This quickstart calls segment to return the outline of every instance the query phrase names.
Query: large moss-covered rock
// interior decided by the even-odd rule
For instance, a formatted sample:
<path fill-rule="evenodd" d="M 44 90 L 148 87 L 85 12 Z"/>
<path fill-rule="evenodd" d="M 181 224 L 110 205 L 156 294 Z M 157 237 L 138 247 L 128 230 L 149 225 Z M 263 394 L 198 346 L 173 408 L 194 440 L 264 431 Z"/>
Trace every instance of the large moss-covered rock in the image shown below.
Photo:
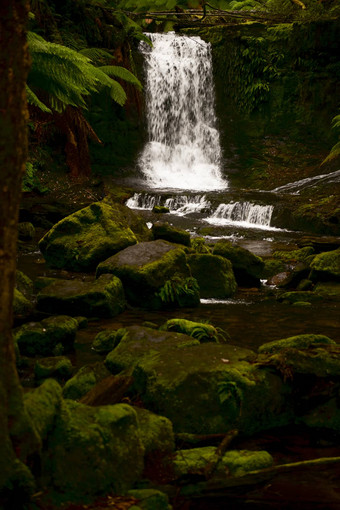
<path fill-rule="evenodd" d="M 56 280 L 41 290 L 37 297 L 37 305 L 38 309 L 48 313 L 70 313 L 73 315 L 84 315 L 88 317 L 112 317 L 123 311 L 125 307 L 125 300 L 124 293 L 121 281 L 114 276 L 106 274 L 95 280 L 91 281 L 71 280 Z"/>
<path fill-rule="evenodd" d="M 35 235 L 35 228 L 32 223 L 28 222 L 20 222 L 18 225 L 18 237 L 19 239 L 24 241 L 28 241 L 33 239 Z"/>
<path fill-rule="evenodd" d="M 173 506 L 169 505 L 168 497 L 167 494 L 155 489 L 135 489 L 128 491 L 128 495 L 138 500 L 138 506 L 129 507 L 133 510 L 172 510 Z"/>
<path fill-rule="evenodd" d="M 41 469 L 43 478 L 59 492 L 65 493 L 68 501 L 81 498 L 82 502 L 88 497 L 112 491 L 122 493 L 131 488 L 136 481 L 141 475 L 143 468 L 144 447 L 141 442 L 137 416 L 133 408 L 125 404 L 91 407 L 71 401 L 63 401 L 59 415 L 56 417 L 54 429 L 49 435 L 45 445 Z"/>
<path fill-rule="evenodd" d="M 24 404 L 27 412 L 41 440 L 44 440 L 53 429 L 56 417 L 59 413 L 62 400 L 62 390 L 60 385 L 53 379 L 47 379 L 42 385 L 35 389 L 24 394 Z"/>
<path fill-rule="evenodd" d="M 266 343 L 260 346 L 258 350 L 259 353 L 265 353 L 269 354 L 274 353 L 286 348 L 307 349 L 311 347 L 321 347 L 324 345 L 336 345 L 336 342 L 326 336 L 322 335 L 308 334 L 299 335 L 275 341 Z"/>
<path fill-rule="evenodd" d="M 181 244 L 186 246 L 190 246 L 190 235 L 187 231 L 175 227 L 166 222 L 157 222 L 153 224 L 151 231 L 155 240 L 162 239 L 174 243 Z"/>
<path fill-rule="evenodd" d="M 306 302 L 308 303 L 322 301 L 322 296 L 312 291 L 292 291 L 290 292 L 285 292 L 278 295 L 277 299 L 281 302 L 288 304 L 294 304 L 300 302 Z"/>
<path fill-rule="evenodd" d="M 264 268 L 264 263 L 262 259 L 244 248 L 239 246 L 235 246 L 231 243 L 227 241 L 218 241 L 213 250 L 213 255 L 219 255 L 227 259 L 231 262 L 237 283 L 246 286 L 258 285 L 262 276 Z"/>
<path fill-rule="evenodd" d="M 98 333 L 95 338 L 91 346 L 93 350 L 100 354 L 107 354 L 119 343 L 120 339 L 119 333 L 117 336 L 117 330 L 112 330 L 108 329 L 110 330 L 105 330 Z"/>
<path fill-rule="evenodd" d="M 110 375 L 110 372 L 108 371 L 103 363 L 98 362 L 93 364 L 83 366 L 72 378 L 67 381 L 63 389 L 63 396 L 68 399 L 77 400 L 84 396 L 87 392 L 91 390 L 97 383 Z"/>
<path fill-rule="evenodd" d="M 174 277 L 179 277 L 186 278 L 191 276 L 185 253 L 182 249 L 163 240 L 156 240 L 158 241 L 145 242 L 126 248 L 98 265 L 96 274 L 99 276 L 105 273 L 111 273 L 121 279 L 128 302 L 133 305 L 154 308 L 159 308 L 161 305 L 161 300 L 157 293 L 166 282 Z"/>
<path fill-rule="evenodd" d="M 166 417 L 157 415 L 145 409 L 136 407 L 135 410 L 137 414 L 140 431 L 141 439 L 145 449 L 145 455 L 150 456 L 157 451 L 157 455 L 166 454 L 173 452 L 175 448 L 175 442 L 173 428 L 171 422 Z"/>
<path fill-rule="evenodd" d="M 33 305 L 18 289 L 14 289 L 13 302 L 13 307 L 14 315 L 21 318 L 24 317 L 24 318 L 28 317 L 33 310 Z"/>
<path fill-rule="evenodd" d="M 311 279 L 315 281 L 316 280 L 333 280 L 340 281 L 340 247 L 336 250 L 321 253 L 315 256 L 311 264 Z"/>
<path fill-rule="evenodd" d="M 78 327 L 78 323 L 74 318 L 64 315 L 62 316 L 55 316 L 44 319 L 40 322 L 29 322 L 16 329 L 14 333 L 14 337 L 19 347 L 20 353 L 24 355 L 31 356 L 37 355 L 46 356 L 54 354 L 56 348 L 60 344 L 66 353 L 72 349 Z"/>
<path fill-rule="evenodd" d="M 206 323 L 200 323 L 191 321 L 184 319 L 180 319 L 174 318 L 169 320 L 159 328 L 162 331 L 171 331 L 185 334 L 198 340 L 202 343 L 207 342 L 218 342 L 220 336 L 219 332 L 213 325 Z"/>
<path fill-rule="evenodd" d="M 182 477 L 188 475 L 204 475 L 207 468 L 212 464 L 217 464 L 215 467 L 215 474 L 218 476 L 232 476 L 236 477 L 243 476 L 251 471 L 262 469 L 272 466 L 273 462 L 273 458 L 268 452 L 264 451 L 232 450 L 228 451 L 219 459 L 215 447 L 209 446 L 205 447 L 177 451 L 173 461 L 174 470 L 177 477 Z"/>
<path fill-rule="evenodd" d="M 235 294 L 237 286 L 233 271 L 231 261 L 217 255 L 207 254 L 193 254 L 188 256 L 188 261 L 193 277 L 197 280 L 200 290 L 200 296 L 203 298 L 229 298 Z"/>
<path fill-rule="evenodd" d="M 245 433 L 251 433 L 278 425 L 284 425 L 292 419 L 292 411 L 288 403 L 290 392 L 289 386 L 285 386 L 279 376 L 264 370 L 259 370 L 246 360 L 254 359 L 254 352 L 225 344 L 208 343 L 200 344 L 189 336 L 178 333 L 164 332 L 136 326 L 125 328 L 125 334 L 118 345 L 107 357 L 105 362 L 110 371 L 116 373 L 130 367 L 134 381 L 134 389 L 148 409 L 170 419 L 176 432 L 205 433 L 224 433 L 235 427 Z"/>
<path fill-rule="evenodd" d="M 97 202 L 68 216 L 56 224 L 39 242 L 39 246 L 48 264 L 53 267 L 62 268 L 78 271 L 94 270 L 98 263 L 128 246 L 135 244 L 141 239 L 148 239 L 150 235 L 148 230 L 143 221 L 130 209 L 120 204 L 112 203 Z"/>
<path fill-rule="evenodd" d="M 38 380 L 42 379 L 51 378 L 55 378 L 61 380 L 65 380 L 70 378 L 73 371 L 73 367 L 71 362 L 68 357 L 62 356 L 54 356 L 56 357 L 51 357 L 39 359 L 36 363 L 34 369 L 35 376 Z"/>

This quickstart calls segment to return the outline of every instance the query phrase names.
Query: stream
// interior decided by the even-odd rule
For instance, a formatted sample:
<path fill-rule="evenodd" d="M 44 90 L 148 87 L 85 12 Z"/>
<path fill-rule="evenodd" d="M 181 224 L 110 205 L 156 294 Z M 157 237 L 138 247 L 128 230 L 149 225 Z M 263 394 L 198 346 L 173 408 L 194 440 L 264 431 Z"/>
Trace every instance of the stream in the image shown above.
<path fill-rule="evenodd" d="M 212 244 L 221 239 L 229 240 L 266 259 L 276 250 L 299 248 L 300 239 L 308 234 L 278 227 L 273 220 L 277 204 L 284 202 L 287 193 L 298 194 L 303 189 L 321 180 L 339 182 L 340 170 L 331 174 L 316 176 L 278 187 L 270 192 L 237 189 L 229 182 L 228 171 L 224 166 L 214 106 L 211 53 L 210 46 L 197 37 L 190 38 L 169 33 L 165 34 L 149 34 L 153 43 L 153 49 L 141 42 L 141 50 L 145 58 L 148 140 L 139 158 L 138 167 L 141 176 L 128 183 L 133 186 L 135 193 L 125 204 L 141 214 L 149 226 L 160 220 L 189 231 L 193 237 L 200 236 Z M 296 307 L 279 303 L 275 298 L 275 290 L 263 281 L 260 288 L 248 289 L 240 288 L 233 299 L 224 300 L 202 299 L 199 308 L 156 312 L 130 308 L 115 318 L 89 322 L 89 327 L 77 333 L 76 348 L 72 361 L 77 367 L 103 358 L 91 351 L 90 346 L 96 334 L 107 328 L 118 328 L 147 321 L 160 325 L 171 317 L 181 317 L 200 322 L 207 321 L 227 332 L 229 343 L 256 350 L 262 343 L 304 333 L 325 334 L 339 343 L 339 302 L 326 300 L 308 307 Z M 282 474 L 264 486 L 244 488 L 226 496 L 215 494 L 203 500 L 192 501 L 184 508 L 197 509 L 266 508 L 333 509 L 340 508 L 340 493 L 336 478 L 340 469 L 326 468 L 319 474 L 316 469 L 296 475 Z M 302 437 L 294 431 L 287 438 L 287 430 L 274 439 L 274 435 L 264 434 L 258 441 L 274 453 L 280 462 L 340 454 L 331 439 L 315 444 L 315 438 Z M 36 252 L 21 255 L 17 267 L 31 277 L 42 276 L 60 276 L 61 272 L 46 267 L 40 255 Z M 158 214 L 152 211 L 155 205 L 166 206 L 170 212 Z M 67 272 L 69 278 L 80 276 Z M 84 279 L 94 277 L 87 274 Z"/>

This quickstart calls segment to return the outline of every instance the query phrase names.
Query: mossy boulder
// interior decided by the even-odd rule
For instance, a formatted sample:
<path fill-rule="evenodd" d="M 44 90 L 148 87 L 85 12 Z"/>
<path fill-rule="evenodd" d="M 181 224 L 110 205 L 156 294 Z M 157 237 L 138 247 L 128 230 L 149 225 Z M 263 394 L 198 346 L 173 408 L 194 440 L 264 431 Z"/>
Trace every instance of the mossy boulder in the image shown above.
<path fill-rule="evenodd" d="M 138 506 L 129 507 L 133 510 L 172 510 L 172 506 L 169 503 L 167 494 L 158 490 L 154 489 L 134 489 L 127 492 L 127 495 L 137 499 L 138 501 Z"/>
<path fill-rule="evenodd" d="M 273 253 L 273 257 L 280 260 L 284 262 L 288 262 L 297 261 L 303 262 L 307 260 L 310 256 L 315 254 L 314 248 L 311 246 L 307 246 L 297 250 L 283 251 L 276 251 Z"/>
<path fill-rule="evenodd" d="M 315 256 L 311 264 L 311 272 L 310 277 L 313 281 L 320 280 L 331 280 L 340 281 L 340 247 L 336 250 L 321 253 Z"/>
<path fill-rule="evenodd" d="M 259 285 L 263 272 L 265 266 L 263 260 L 249 251 L 239 246 L 235 246 L 231 243 L 227 241 L 220 241 L 215 244 L 213 251 L 213 255 L 219 255 L 227 259 L 231 262 L 237 283 L 242 286 L 248 286 Z"/>
<path fill-rule="evenodd" d="M 292 291 L 288 292 L 285 292 L 277 296 L 277 300 L 284 303 L 289 304 L 294 304 L 298 302 L 315 302 L 322 301 L 322 296 L 312 291 Z"/>
<path fill-rule="evenodd" d="M 34 285 L 32 280 L 25 274 L 21 271 L 16 270 L 16 277 L 15 288 L 21 292 L 26 298 L 31 299 L 33 294 L 34 289 Z"/>
<path fill-rule="evenodd" d="M 332 398 L 324 403 L 312 409 L 312 411 L 301 416 L 297 419 L 297 423 L 300 424 L 302 423 L 310 428 L 321 429 L 329 429 L 338 433 L 340 432 L 340 411 L 337 398 Z"/>
<path fill-rule="evenodd" d="M 168 207 L 159 205 L 155 205 L 152 209 L 152 212 L 158 214 L 170 213 L 170 209 Z"/>
<path fill-rule="evenodd" d="M 37 361 L 34 368 L 35 377 L 39 380 L 49 378 L 55 378 L 61 380 L 65 380 L 70 378 L 73 371 L 73 367 L 71 362 L 68 357 L 62 356 L 56 356 L 54 357 L 42 358 Z"/>
<path fill-rule="evenodd" d="M 58 222 L 39 242 L 39 247 L 49 265 L 53 267 L 62 268 L 77 271 L 89 271 L 94 270 L 98 263 L 130 245 L 136 244 L 140 239 L 147 239 L 151 236 L 144 222 L 130 209 L 120 204 L 112 203 L 96 202 L 87 207 L 76 212 Z"/>
<path fill-rule="evenodd" d="M 125 249 L 98 265 L 96 273 L 97 277 L 105 273 L 113 274 L 121 279 L 128 302 L 135 306 L 141 306 L 151 308 L 160 308 L 162 305 L 161 299 L 157 294 L 167 281 L 174 277 L 187 278 L 191 276 L 185 253 L 182 249 L 163 240 L 148 242 L 143 242 Z"/>
<path fill-rule="evenodd" d="M 110 375 L 110 372 L 106 368 L 104 364 L 100 362 L 87 365 L 80 368 L 78 372 L 70 379 L 66 383 L 63 389 L 63 396 L 68 399 L 77 400 L 81 398 L 97 384 L 97 383 Z"/>
<path fill-rule="evenodd" d="M 14 337 L 19 347 L 20 353 L 24 355 L 31 356 L 39 355 L 42 356 L 48 356 L 54 353 L 56 348 L 60 344 L 65 352 L 72 350 L 78 326 L 77 321 L 71 317 L 64 315 L 50 317 L 39 322 L 29 322 L 18 328 L 14 332 Z"/>
<path fill-rule="evenodd" d="M 259 353 L 265 353 L 269 354 L 274 353 L 286 348 L 307 349 L 311 347 L 316 347 L 326 345 L 335 345 L 336 343 L 331 339 L 326 336 L 322 335 L 308 334 L 303 334 L 291 337 L 290 337 L 275 341 L 266 343 L 260 346 L 258 350 Z"/>
<path fill-rule="evenodd" d="M 18 238 L 23 241 L 28 241 L 33 239 L 35 235 L 35 228 L 32 223 L 28 222 L 22 222 L 18 224 Z"/>
<path fill-rule="evenodd" d="M 24 405 L 27 412 L 39 437 L 43 441 L 53 429 L 56 417 L 59 414 L 62 401 L 62 388 L 54 379 L 47 379 L 39 387 L 24 394 Z"/>
<path fill-rule="evenodd" d="M 73 280 L 56 280 L 41 290 L 37 297 L 37 306 L 39 310 L 49 313 L 70 313 L 75 316 L 80 314 L 89 317 L 113 317 L 122 312 L 125 307 L 125 298 L 122 283 L 118 278 L 112 275 L 106 274 L 97 279 L 92 281 Z"/>
<path fill-rule="evenodd" d="M 95 338 L 91 346 L 93 350 L 100 354 L 107 354 L 115 348 L 118 344 L 120 340 L 120 334 L 117 335 L 117 330 L 106 330 L 98 333 Z"/>
<path fill-rule="evenodd" d="M 209 466 L 217 463 L 215 471 L 215 475 L 219 476 L 229 476 L 238 477 L 243 476 L 252 471 L 271 467 L 273 463 L 273 458 L 268 452 L 264 451 L 232 450 L 228 451 L 219 459 L 215 447 L 209 446 L 177 451 L 173 460 L 174 472 L 178 478 L 190 475 L 204 475 Z"/>
<path fill-rule="evenodd" d="M 83 502 L 87 498 L 110 492 L 122 493 L 132 488 L 135 482 L 140 478 L 143 468 L 144 447 L 141 440 L 137 417 L 136 413 L 133 408 L 125 404 L 91 407 L 71 401 L 62 401 L 60 412 L 56 418 L 54 428 L 48 436 L 43 452 L 41 466 L 42 476 L 46 482 L 54 487 L 56 491 L 64 493 L 69 501 L 81 499 Z"/>
<path fill-rule="evenodd" d="M 166 222 L 157 222 L 152 225 L 151 231 L 155 240 L 162 239 L 168 241 L 172 243 L 180 244 L 186 246 L 190 246 L 190 235 L 187 231 L 175 227 Z"/>
<path fill-rule="evenodd" d="M 163 325 L 160 328 L 161 331 L 169 331 L 181 333 L 185 334 L 198 340 L 202 343 L 207 342 L 219 342 L 219 332 L 213 325 L 205 323 L 201 323 L 190 321 L 185 319 L 181 319 L 173 318 L 175 319 L 170 319 Z"/>
<path fill-rule="evenodd" d="M 17 317 L 25 318 L 29 316 L 32 312 L 34 307 L 31 301 L 28 300 L 18 289 L 14 289 L 13 302 L 13 307 L 14 315 Z"/>
<path fill-rule="evenodd" d="M 175 449 L 175 441 L 172 423 L 166 417 L 157 415 L 143 408 L 136 407 L 135 409 L 137 416 L 140 429 L 140 436 L 145 449 L 145 455 L 150 456 L 156 452 L 158 456 L 172 453 Z"/>
<path fill-rule="evenodd" d="M 292 411 L 288 405 L 290 390 L 277 375 L 255 367 L 247 361 L 254 359 L 255 355 L 251 351 L 234 346 L 212 343 L 200 344 L 189 336 L 178 333 L 158 331 L 137 326 L 125 327 L 125 334 L 118 345 L 107 357 L 105 362 L 108 369 L 114 373 L 130 368 L 134 382 L 132 391 L 136 392 L 146 408 L 171 420 L 175 431 L 202 434 L 224 433 L 236 427 L 247 434 L 275 426 L 287 424 L 292 418 Z"/>
<path fill-rule="evenodd" d="M 193 254 L 188 256 L 188 261 L 193 277 L 197 280 L 200 290 L 200 296 L 203 298 L 229 298 L 235 294 L 237 286 L 234 274 L 232 269 L 232 265 L 230 261 L 220 256 L 206 253 L 208 254 Z"/>
<path fill-rule="evenodd" d="M 340 282 L 319 282 L 315 285 L 314 289 L 314 292 L 324 297 L 331 298 L 339 298 L 340 296 Z"/>

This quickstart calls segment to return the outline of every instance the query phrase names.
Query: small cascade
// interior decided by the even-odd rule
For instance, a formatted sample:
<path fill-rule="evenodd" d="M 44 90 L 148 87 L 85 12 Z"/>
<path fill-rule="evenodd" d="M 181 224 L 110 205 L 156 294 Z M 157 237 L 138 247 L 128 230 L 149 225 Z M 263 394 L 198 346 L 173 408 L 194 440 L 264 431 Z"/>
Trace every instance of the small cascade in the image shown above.
<path fill-rule="evenodd" d="M 310 187 L 319 182 L 339 182 L 340 178 L 340 170 L 327 174 L 321 174 L 313 177 L 307 178 L 292 182 L 276 188 L 271 191 L 275 192 L 286 192 L 294 194 L 299 194 L 301 190 Z"/>
<path fill-rule="evenodd" d="M 231 224 L 243 227 L 249 228 L 272 229 L 270 226 L 271 219 L 274 207 L 271 205 L 260 205 L 247 202 L 234 202 L 226 204 L 220 204 L 214 213 L 209 217 L 205 219 L 208 223 L 216 225 L 229 225 Z"/>
<path fill-rule="evenodd" d="M 155 205 L 161 205 L 161 196 L 154 195 L 143 193 L 135 193 L 132 197 L 127 200 L 125 205 L 132 209 L 147 210 L 152 210 Z"/>
<path fill-rule="evenodd" d="M 208 190 L 223 189 L 228 186 L 221 174 L 221 148 L 214 107 L 214 89 L 213 85 L 211 49 L 210 44 L 197 37 L 189 37 L 170 32 L 164 33 L 147 34 L 153 44 L 152 48 L 143 41 L 140 47 L 145 59 L 146 81 L 146 105 L 149 139 L 139 159 L 139 165 L 150 187 L 166 189 Z"/>

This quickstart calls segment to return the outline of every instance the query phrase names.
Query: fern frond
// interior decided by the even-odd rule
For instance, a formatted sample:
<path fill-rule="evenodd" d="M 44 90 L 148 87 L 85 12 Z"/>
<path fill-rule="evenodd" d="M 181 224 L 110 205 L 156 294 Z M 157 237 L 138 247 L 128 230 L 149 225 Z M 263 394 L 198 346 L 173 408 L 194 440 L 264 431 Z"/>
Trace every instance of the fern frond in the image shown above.
<path fill-rule="evenodd" d="M 122 106 L 125 104 L 127 97 L 125 92 L 122 86 L 117 82 L 113 80 L 112 81 L 112 85 L 110 91 L 110 97 L 116 102 L 120 105 Z"/>
<path fill-rule="evenodd" d="M 119 78 L 125 81 L 135 85 L 141 90 L 142 89 L 142 85 L 141 83 L 136 76 L 127 69 L 121 66 L 102 66 L 98 68 L 105 73 L 110 76 L 115 76 L 113 77 Z"/>
<path fill-rule="evenodd" d="M 41 110 L 46 113 L 52 113 L 51 109 L 49 108 L 41 101 L 39 99 L 34 92 L 30 89 L 28 85 L 26 85 L 26 90 L 27 102 L 32 105 L 37 107 Z"/>
<path fill-rule="evenodd" d="M 98 61 L 109 60 L 115 59 L 115 58 L 112 54 L 105 50 L 100 48 L 84 48 L 80 50 L 79 49 L 79 53 L 94 62 Z"/>

